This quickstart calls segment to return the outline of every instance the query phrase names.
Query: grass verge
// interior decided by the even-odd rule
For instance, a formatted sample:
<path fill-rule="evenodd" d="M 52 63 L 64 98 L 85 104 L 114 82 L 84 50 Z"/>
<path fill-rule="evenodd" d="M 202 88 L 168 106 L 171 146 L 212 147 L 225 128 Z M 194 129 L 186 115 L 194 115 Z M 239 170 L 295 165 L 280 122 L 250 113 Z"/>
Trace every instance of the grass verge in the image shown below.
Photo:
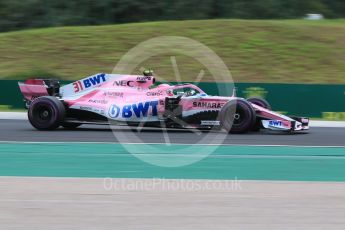
<path fill-rule="evenodd" d="M 79 79 L 85 76 L 100 72 L 110 73 L 115 65 L 124 54 L 139 43 L 148 39 L 159 36 L 183 36 L 194 39 L 206 45 L 218 54 L 230 69 L 236 82 L 267 82 L 290 83 L 324 83 L 345 84 L 345 20 L 328 20 L 318 21 L 296 20 L 197 20 L 193 21 L 179 21 L 136 23 L 116 25 L 52 28 L 0 33 L 0 79 L 21 79 L 34 76 L 53 77 L 69 80 Z M 152 67 L 158 75 L 169 81 L 176 81 L 169 56 L 174 55 L 178 64 L 183 81 L 194 81 L 200 70 L 204 67 L 198 62 L 180 54 L 164 54 L 150 59 L 141 64 L 145 67 Z M 203 81 L 214 81 L 211 75 L 206 71 Z M 139 73 L 138 68 L 134 72 Z"/>

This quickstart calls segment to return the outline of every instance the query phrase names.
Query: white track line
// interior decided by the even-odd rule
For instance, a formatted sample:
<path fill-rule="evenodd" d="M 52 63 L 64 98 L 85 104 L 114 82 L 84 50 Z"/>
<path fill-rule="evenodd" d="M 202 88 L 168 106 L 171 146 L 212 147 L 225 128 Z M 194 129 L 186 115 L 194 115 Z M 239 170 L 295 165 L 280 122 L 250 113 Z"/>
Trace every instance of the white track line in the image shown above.
<path fill-rule="evenodd" d="M 313 127 L 321 127 L 338 128 L 344 128 L 345 126 L 345 121 L 322 121 L 314 120 L 310 120 L 309 126 L 312 128 Z"/>
<path fill-rule="evenodd" d="M 0 119 L 8 119 L 23 120 L 27 120 L 27 113 L 25 112 L 0 112 Z"/>

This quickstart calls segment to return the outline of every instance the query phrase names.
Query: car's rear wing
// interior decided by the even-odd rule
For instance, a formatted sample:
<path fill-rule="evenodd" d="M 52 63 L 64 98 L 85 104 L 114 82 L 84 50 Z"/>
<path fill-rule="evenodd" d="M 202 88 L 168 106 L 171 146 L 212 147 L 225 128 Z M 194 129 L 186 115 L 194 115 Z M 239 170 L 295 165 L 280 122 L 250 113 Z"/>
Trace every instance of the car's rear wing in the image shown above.
<path fill-rule="evenodd" d="M 30 79 L 28 79 L 24 82 L 18 82 L 19 87 L 22 94 L 24 98 L 26 108 L 28 108 L 31 102 L 35 99 L 41 96 L 59 96 L 59 91 L 60 85 L 58 81 L 56 80 L 31 79 Z"/>

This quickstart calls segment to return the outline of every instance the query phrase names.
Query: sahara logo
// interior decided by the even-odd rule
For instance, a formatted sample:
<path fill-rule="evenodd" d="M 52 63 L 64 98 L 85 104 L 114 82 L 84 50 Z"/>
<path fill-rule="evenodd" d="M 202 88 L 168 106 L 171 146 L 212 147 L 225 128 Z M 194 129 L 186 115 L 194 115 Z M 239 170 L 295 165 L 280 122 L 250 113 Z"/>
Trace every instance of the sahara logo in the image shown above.
<path fill-rule="evenodd" d="M 76 93 L 77 93 L 85 89 L 87 89 L 93 86 L 97 85 L 106 81 L 105 74 L 100 74 L 98 75 L 97 75 L 87 78 L 83 80 L 77 81 L 73 83 L 74 91 Z"/>
<path fill-rule="evenodd" d="M 193 102 L 193 107 L 204 108 L 210 108 L 221 109 L 224 105 L 226 103 L 222 102 L 211 102 L 203 101 L 199 101 L 197 102 Z"/>
<path fill-rule="evenodd" d="M 114 105 L 110 106 L 109 111 L 108 113 L 110 118 L 116 118 L 120 116 L 120 113 L 122 118 L 127 118 L 136 117 L 138 118 L 143 117 L 147 117 L 150 109 L 151 107 L 151 116 L 157 116 L 158 114 L 158 108 L 157 110 L 158 101 L 151 101 L 147 102 L 142 102 L 134 104 L 124 105 L 121 110 L 118 106 Z"/>

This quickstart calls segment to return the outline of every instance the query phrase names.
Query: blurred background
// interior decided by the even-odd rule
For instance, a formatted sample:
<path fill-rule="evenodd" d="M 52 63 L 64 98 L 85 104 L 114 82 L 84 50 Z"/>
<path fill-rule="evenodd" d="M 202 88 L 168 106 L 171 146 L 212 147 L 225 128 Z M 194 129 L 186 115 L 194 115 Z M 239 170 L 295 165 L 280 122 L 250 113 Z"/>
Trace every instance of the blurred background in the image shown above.
<path fill-rule="evenodd" d="M 201 42 L 213 49 L 226 63 L 231 70 L 236 82 L 285 82 L 344 83 L 345 59 L 345 20 L 339 19 L 345 16 L 345 2 L 341 0 L 210 0 L 201 1 L 193 0 L 150 0 L 146 1 L 134 0 L 18 0 L 0 0 L 0 44 L 0 78 L 24 78 L 34 75 L 54 76 L 65 79 L 75 79 L 98 72 L 110 72 L 121 56 L 138 43 L 155 36 L 166 35 L 185 36 Z M 157 56 L 149 65 L 166 78 L 172 80 L 171 63 Z M 189 80 L 188 76 L 197 74 L 197 63 L 183 58 L 177 60 L 181 66 L 183 80 Z M 305 20 L 308 14 L 320 15 L 328 20 Z M 27 30 L 34 28 L 49 28 L 50 29 Z M 322 19 L 312 15 L 309 19 Z M 247 19 L 245 20 L 225 20 L 227 19 Z"/>
<path fill-rule="evenodd" d="M 194 0 L 147 0 L 145 1 L 137 0 L 61 0 L 57 1 L 51 0 L 0 0 L 1 31 L 17 30 L 22 29 L 44 27 L 74 25 L 95 25 L 150 21 L 173 20 L 211 19 L 224 18 L 261 19 L 290 19 L 301 18 L 310 13 L 317 13 L 322 14 L 327 18 L 338 18 L 345 17 L 345 5 L 343 0 L 232 0 L 206 0 L 202 1 Z"/>

